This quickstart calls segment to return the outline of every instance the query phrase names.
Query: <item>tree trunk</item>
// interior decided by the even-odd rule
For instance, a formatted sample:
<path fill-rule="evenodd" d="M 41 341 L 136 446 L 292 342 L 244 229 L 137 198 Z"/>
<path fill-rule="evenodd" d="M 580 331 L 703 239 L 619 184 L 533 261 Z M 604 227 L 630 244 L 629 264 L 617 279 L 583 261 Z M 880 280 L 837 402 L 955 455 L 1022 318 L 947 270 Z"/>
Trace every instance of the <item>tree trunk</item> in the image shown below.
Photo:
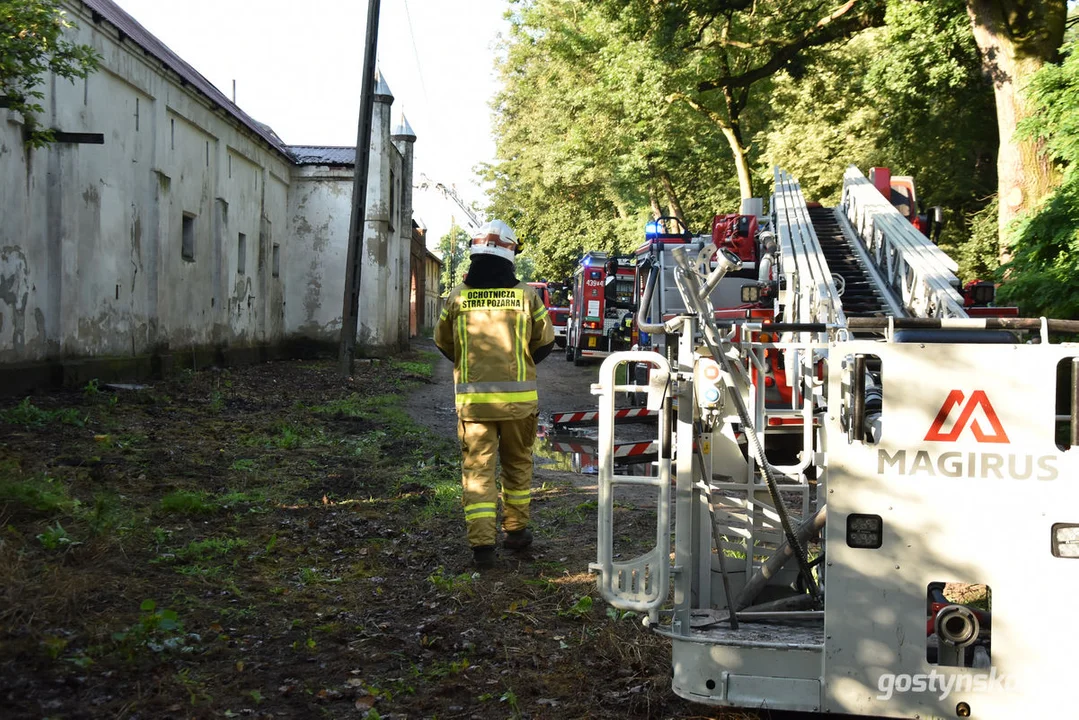
<path fill-rule="evenodd" d="M 997 161 L 999 206 L 998 225 L 1001 261 L 1007 261 L 1007 229 L 1017 216 L 1034 208 L 1059 182 L 1059 177 L 1046 157 L 1040 142 L 1015 138 L 1016 126 L 1029 113 L 1023 93 L 1033 74 L 1046 63 L 1056 60 L 1063 38 L 1067 10 L 1065 0 L 966 0 L 975 39 L 980 51 L 984 68 L 994 82 L 997 120 L 1000 142 Z"/>
<path fill-rule="evenodd" d="M 742 199 L 753 198 L 752 182 L 746 156 L 746 149 L 742 142 L 742 135 L 739 119 L 740 109 L 744 107 L 748 95 L 744 92 L 740 98 L 735 98 L 732 92 L 726 89 L 724 95 L 728 113 L 729 121 L 717 112 L 682 94 L 674 94 L 670 96 L 669 101 L 677 99 L 685 101 L 690 107 L 706 116 L 721 130 L 731 149 L 739 184 Z"/>
<path fill-rule="evenodd" d="M 650 186 L 649 191 L 649 200 L 654 219 L 658 219 L 663 215 L 661 206 L 660 206 L 657 195 L 654 188 Z"/>
<path fill-rule="evenodd" d="M 753 198 L 752 182 L 746 156 L 746 150 L 741 141 L 740 128 L 736 125 L 722 125 L 721 129 L 731 149 L 738 179 L 741 199 Z"/>
<path fill-rule="evenodd" d="M 669 174 L 666 170 L 660 170 L 658 175 L 667 196 L 669 210 L 670 214 L 676 217 L 685 224 L 684 214 L 672 181 Z"/>

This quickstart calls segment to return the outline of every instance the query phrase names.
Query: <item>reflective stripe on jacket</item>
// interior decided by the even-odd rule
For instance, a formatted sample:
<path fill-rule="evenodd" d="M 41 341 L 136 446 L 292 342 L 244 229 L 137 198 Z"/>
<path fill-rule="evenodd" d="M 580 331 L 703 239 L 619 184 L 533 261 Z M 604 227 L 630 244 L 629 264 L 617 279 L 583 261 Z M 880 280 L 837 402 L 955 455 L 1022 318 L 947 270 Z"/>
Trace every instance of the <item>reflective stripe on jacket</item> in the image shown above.
<path fill-rule="evenodd" d="M 519 419 L 537 412 L 538 402 L 535 364 L 531 354 L 537 349 L 554 341 L 553 326 L 547 312 L 538 295 L 527 283 L 521 282 L 511 288 L 472 288 L 462 284 L 451 290 L 435 330 L 435 343 L 448 355 L 454 358 L 455 397 L 459 418 L 466 420 L 490 420 Z"/>

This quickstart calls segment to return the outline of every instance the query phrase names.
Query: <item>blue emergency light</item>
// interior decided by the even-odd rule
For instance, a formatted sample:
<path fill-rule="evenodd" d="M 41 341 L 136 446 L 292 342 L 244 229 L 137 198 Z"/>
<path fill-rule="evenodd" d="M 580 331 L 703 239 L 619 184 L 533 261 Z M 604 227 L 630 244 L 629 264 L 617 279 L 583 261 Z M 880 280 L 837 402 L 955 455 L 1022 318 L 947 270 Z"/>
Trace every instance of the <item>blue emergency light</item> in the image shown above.
<path fill-rule="evenodd" d="M 659 227 L 658 223 L 654 221 L 649 221 L 645 227 L 645 231 L 646 239 L 650 239 L 654 238 L 658 235 L 659 231 Z"/>

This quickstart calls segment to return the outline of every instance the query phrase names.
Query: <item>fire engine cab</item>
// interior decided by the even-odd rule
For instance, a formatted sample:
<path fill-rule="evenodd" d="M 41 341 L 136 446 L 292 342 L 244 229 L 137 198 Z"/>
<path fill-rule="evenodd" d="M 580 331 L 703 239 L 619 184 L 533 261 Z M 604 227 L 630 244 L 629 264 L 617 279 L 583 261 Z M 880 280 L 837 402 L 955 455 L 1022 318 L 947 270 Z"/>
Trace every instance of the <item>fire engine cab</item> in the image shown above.
<path fill-rule="evenodd" d="M 622 256 L 610 256 L 601 252 L 588 252 L 582 257 L 574 274 L 567 329 L 566 360 L 581 366 L 592 359 L 602 359 L 612 352 L 630 349 L 633 343 L 634 289 L 634 258 Z"/>

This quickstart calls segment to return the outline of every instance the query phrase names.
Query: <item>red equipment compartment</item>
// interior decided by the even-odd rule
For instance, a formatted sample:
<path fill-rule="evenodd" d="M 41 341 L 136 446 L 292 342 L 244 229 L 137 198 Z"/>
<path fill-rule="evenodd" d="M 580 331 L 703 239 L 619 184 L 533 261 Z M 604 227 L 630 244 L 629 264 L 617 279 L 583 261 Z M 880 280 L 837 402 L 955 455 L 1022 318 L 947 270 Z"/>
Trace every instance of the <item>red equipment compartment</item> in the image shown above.
<path fill-rule="evenodd" d="M 733 251 L 744 262 L 756 263 L 757 259 L 756 239 L 758 228 L 758 218 L 753 215 L 725 214 L 714 216 L 711 233 L 713 244 L 719 249 L 727 248 Z"/>

